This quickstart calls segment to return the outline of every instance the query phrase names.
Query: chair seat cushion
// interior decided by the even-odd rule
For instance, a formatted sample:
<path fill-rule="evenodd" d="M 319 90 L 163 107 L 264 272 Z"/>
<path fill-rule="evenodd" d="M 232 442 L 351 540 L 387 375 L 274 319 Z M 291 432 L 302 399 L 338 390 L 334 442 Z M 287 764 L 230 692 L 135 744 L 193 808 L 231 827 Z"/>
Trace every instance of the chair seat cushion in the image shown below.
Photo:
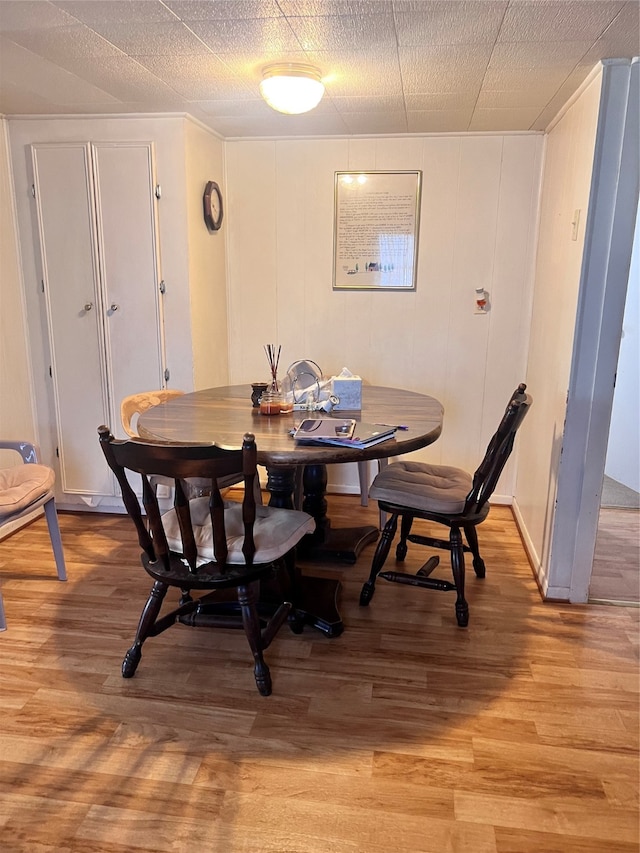
<path fill-rule="evenodd" d="M 256 548 L 254 564 L 271 563 L 292 549 L 304 535 L 315 531 L 315 521 L 309 514 L 299 511 L 256 505 L 256 518 L 254 526 L 254 540 Z M 198 565 L 214 560 L 212 531 L 208 497 L 199 497 L 189 503 L 198 555 Z M 242 549 L 244 538 L 244 528 L 242 518 L 242 506 L 240 502 L 225 501 L 225 522 L 228 550 L 227 564 L 245 564 L 245 558 Z M 163 516 L 163 522 L 169 546 L 173 551 L 182 552 L 183 547 L 176 515 L 173 509 Z"/>
<path fill-rule="evenodd" d="M 466 497 L 472 486 L 472 476 L 465 471 L 454 467 L 435 465 L 411 461 L 401 461 L 386 466 L 374 479 L 369 491 L 369 496 L 374 499 L 424 511 L 450 515 L 463 512 Z"/>
<path fill-rule="evenodd" d="M 0 469 L 0 519 L 5 519 L 22 512 L 52 491 L 55 481 L 54 471 L 47 466 L 31 463 L 22 464 Z"/>

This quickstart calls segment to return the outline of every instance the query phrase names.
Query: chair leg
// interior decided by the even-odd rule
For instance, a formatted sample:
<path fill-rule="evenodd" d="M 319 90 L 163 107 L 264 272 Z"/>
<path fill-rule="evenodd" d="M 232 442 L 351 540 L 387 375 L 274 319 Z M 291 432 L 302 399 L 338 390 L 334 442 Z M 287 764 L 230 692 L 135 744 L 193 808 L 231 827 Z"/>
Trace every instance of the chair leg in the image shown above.
<path fill-rule="evenodd" d="M 365 461 L 357 463 L 358 469 L 361 504 L 363 506 L 368 506 L 369 472 L 369 463 Z M 387 518 L 387 514 L 383 511 L 379 509 L 379 529 L 383 531 Z M 389 463 L 387 458 L 380 458 L 377 462 L 378 472 Z"/>
<path fill-rule="evenodd" d="M 299 634 L 303 633 L 305 622 L 304 615 L 295 607 L 300 603 L 299 582 L 299 576 L 295 561 L 295 549 L 293 549 L 283 557 L 284 566 L 288 582 L 288 589 L 283 596 L 284 600 L 288 600 L 292 602 L 293 606 L 290 611 L 288 618 L 288 625 L 293 634 Z"/>
<path fill-rule="evenodd" d="M 56 565 L 59 580 L 63 581 L 67 580 L 66 568 L 55 504 L 55 500 L 53 498 L 44 504 L 44 509 Z"/>
<path fill-rule="evenodd" d="M 294 481 L 293 506 L 295 510 L 301 510 L 302 508 L 304 497 L 304 488 L 303 484 L 304 466 L 300 465 L 295 468 Z"/>
<path fill-rule="evenodd" d="M 465 577 L 464 554 L 461 530 L 457 527 L 452 527 L 450 531 L 451 560 L 453 576 L 457 594 L 457 598 L 455 607 L 457 622 L 460 627 L 465 627 L 468 625 L 469 615 L 468 605 L 464 597 Z"/>
<path fill-rule="evenodd" d="M 368 506 L 368 491 L 369 485 L 368 481 L 369 467 L 368 461 L 357 462 L 358 471 L 361 505 L 364 507 Z"/>
<path fill-rule="evenodd" d="M 254 673 L 257 687 L 261 695 L 266 696 L 270 695 L 272 691 L 272 682 L 269 668 L 263 657 L 263 649 L 260 622 L 256 604 L 256 594 L 257 582 L 252 584 L 239 586 L 237 590 L 238 599 L 241 609 L 244 628 L 254 659 Z"/>
<path fill-rule="evenodd" d="M 465 534 L 468 544 L 473 556 L 473 566 L 475 574 L 479 578 L 484 578 L 486 573 L 485 564 L 479 552 L 477 533 L 475 525 L 465 525 L 464 528 Z"/>
<path fill-rule="evenodd" d="M 407 541 L 410 534 L 413 521 L 413 516 L 409 514 L 402 515 L 401 528 L 401 533 L 400 540 L 396 549 L 396 560 L 402 562 L 405 558 L 408 550 Z"/>
<path fill-rule="evenodd" d="M 387 522 L 383 530 L 375 551 L 369 578 L 363 585 L 360 596 L 360 606 L 367 606 L 372 599 L 375 591 L 375 581 L 385 562 L 389 553 L 390 547 L 397 530 L 398 515 L 393 513 Z"/>
<path fill-rule="evenodd" d="M 0 591 L 0 631 L 6 630 L 6 620 L 5 616 L 2 595 Z"/>
<path fill-rule="evenodd" d="M 122 677 L 131 678 L 135 673 L 141 657 L 141 649 L 142 645 L 149 635 L 156 620 L 169 587 L 160 581 L 155 581 L 152 589 L 141 615 L 134 643 L 127 652 L 122 664 Z"/>

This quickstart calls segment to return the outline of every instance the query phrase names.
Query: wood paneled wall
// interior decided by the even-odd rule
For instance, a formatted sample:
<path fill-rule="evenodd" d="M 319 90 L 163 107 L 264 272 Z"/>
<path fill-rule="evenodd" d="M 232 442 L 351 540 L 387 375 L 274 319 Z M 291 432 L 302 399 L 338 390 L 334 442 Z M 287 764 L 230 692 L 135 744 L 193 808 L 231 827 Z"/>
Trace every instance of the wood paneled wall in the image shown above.
<path fill-rule="evenodd" d="M 599 73 L 586 87 L 547 135 L 536 267 L 535 296 L 531 321 L 528 373 L 531 389 L 535 388 L 536 400 L 526 424 L 530 432 L 523 431 L 521 463 L 518 473 L 518 508 L 522 525 L 527 529 L 527 547 L 544 589 L 551 585 L 553 597 L 566 597 L 569 583 L 546 578 L 554 519 L 558 470 L 564 431 L 571 362 L 574 343 L 577 305 L 598 118 L 602 77 Z"/>
<path fill-rule="evenodd" d="M 226 143 L 229 206 L 228 265 L 231 382 L 249 382 L 267 375 L 263 344 L 274 341 L 282 344 L 282 365 L 304 357 L 317 361 L 328 376 L 346 366 L 372 384 L 400 387 L 437 396 L 446 407 L 443 437 L 420 458 L 475 468 L 510 393 L 525 374 L 529 327 L 542 145 L 541 134 L 311 140 L 233 141 Z M 334 171 L 422 169 L 423 177 L 416 292 L 412 293 L 332 291 Z M 490 293 L 491 311 L 487 316 L 474 315 L 474 287 L 482 286 Z M 508 469 L 497 491 L 508 498 L 513 494 L 513 475 Z"/>

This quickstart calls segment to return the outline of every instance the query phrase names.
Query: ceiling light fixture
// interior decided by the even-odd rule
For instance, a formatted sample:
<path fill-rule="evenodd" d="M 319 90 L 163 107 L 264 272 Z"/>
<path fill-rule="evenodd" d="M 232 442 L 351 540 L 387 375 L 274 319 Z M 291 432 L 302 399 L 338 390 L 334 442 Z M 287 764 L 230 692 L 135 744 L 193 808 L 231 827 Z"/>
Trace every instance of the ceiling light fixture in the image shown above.
<path fill-rule="evenodd" d="M 282 63 L 268 66 L 263 69 L 263 79 L 260 85 L 260 91 L 263 98 L 274 110 L 287 114 L 300 114 L 314 109 L 320 101 L 324 93 L 324 88 L 319 70 L 315 66 L 293 63 Z"/>

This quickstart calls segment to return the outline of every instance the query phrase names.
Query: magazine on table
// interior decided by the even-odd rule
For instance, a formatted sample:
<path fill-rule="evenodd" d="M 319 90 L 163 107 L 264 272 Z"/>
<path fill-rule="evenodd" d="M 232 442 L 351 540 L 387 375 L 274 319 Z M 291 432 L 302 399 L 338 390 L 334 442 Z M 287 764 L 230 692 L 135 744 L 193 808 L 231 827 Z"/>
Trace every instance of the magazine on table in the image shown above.
<path fill-rule="evenodd" d="M 362 449 L 394 437 L 395 427 L 391 426 L 371 424 L 363 422 L 359 422 L 353 419 L 318 418 L 303 420 L 294 433 L 295 440 L 304 443 L 325 444 Z"/>

